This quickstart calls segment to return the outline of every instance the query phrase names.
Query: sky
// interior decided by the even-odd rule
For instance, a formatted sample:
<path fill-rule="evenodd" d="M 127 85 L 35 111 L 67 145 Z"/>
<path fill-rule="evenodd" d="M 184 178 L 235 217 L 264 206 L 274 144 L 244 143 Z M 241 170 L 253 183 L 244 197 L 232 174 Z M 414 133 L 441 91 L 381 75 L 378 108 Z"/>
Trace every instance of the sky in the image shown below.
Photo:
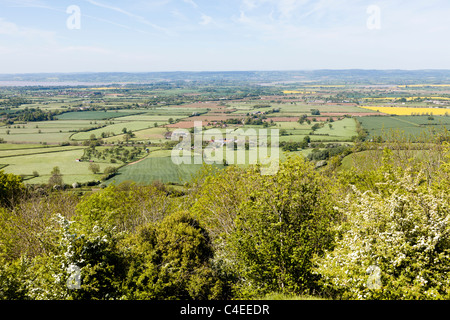
<path fill-rule="evenodd" d="M 286 70 L 336 69 L 450 69 L 450 1 L 446 0 L 368 0 L 122 0 L 0 0 L 0 73 L 81 72 L 121 72 Z"/>

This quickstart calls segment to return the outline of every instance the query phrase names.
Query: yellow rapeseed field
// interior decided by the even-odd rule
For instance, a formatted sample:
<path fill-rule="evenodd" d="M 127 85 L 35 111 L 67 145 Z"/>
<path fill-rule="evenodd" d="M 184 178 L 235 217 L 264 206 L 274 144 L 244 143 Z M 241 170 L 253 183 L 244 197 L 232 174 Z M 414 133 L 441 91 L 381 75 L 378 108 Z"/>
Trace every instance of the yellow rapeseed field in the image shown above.
<path fill-rule="evenodd" d="M 450 114 L 450 109 L 442 108 L 424 108 L 402 107 L 390 107 L 368 106 L 363 106 L 361 107 L 370 110 L 376 111 L 387 114 L 404 115 L 420 114 L 437 115 L 446 115 Z"/>

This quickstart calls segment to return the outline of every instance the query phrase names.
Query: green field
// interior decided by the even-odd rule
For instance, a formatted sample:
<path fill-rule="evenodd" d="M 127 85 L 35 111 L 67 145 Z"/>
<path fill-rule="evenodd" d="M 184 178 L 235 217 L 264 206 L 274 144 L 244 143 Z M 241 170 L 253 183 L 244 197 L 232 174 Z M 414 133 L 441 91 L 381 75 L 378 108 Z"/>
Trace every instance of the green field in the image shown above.
<path fill-rule="evenodd" d="M 120 169 L 118 175 L 107 181 L 105 184 L 113 183 L 118 184 L 127 181 L 132 181 L 143 184 L 148 184 L 154 181 L 160 181 L 164 183 L 177 183 L 181 184 L 191 180 L 191 178 L 197 174 L 201 170 L 203 165 L 195 164 L 187 164 L 177 165 L 173 163 L 171 157 L 151 157 L 135 164 L 126 166 Z M 222 167 L 219 164 L 218 167 Z"/>
<path fill-rule="evenodd" d="M 126 111 L 119 110 L 115 111 L 94 111 L 72 112 L 64 113 L 57 116 L 57 120 L 103 120 L 116 118 L 133 115 L 134 115 L 143 111 L 132 111 L 124 110 Z"/>
<path fill-rule="evenodd" d="M 133 181 L 137 183 L 148 184 L 154 181 L 160 181 L 166 183 L 171 183 L 182 184 L 191 180 L 201 169 L 203 165 L 197 164 L 192 160 L 191 164 L 182 164 L 178 165 L 173 162 L 171 156 L 172 150 L 154 150 L 146 158 L 139 162 L 122 167 L 117 175 L 105 182 L 106 185 L 113 183 L 118 184 L 128 181 Z M 241 167 L 247 167 L 249 164 L 249 151 L 245 150 L 242 154 L 240 151 L 232 151 L 231 153 L 234 160 L 234 164 Z M 311 149 L 288 153 L 278 150 L 279 157 L 280 161 L 285 160 L 287 156 L 294 154 L 306 157 L 311 151 Z M 221 151 L 224 160 L 228 160 L 225 147 Z M 209 164 L 219 168 L 226 168 L 221 164 Z M 265 151 L 270 157 L 270 149 Z M 260 150 L 258 148 L 257 153 L 259 155 Z M 261 159 L 258 157 L 258 161 Z"/>
<path fill-rule="evenodd" d="M 0 163 L 9 165 L 3 170 L 7 173 L 30 175 L 36 170 L 39 174 L 41 179 L 36 179 L 43 181 L 42 178 L 47 176 L 47 181 L 54 166 L 59 166 L 63 174 L 75 172 L 78 174 L 84 174 L 89 173 L 87 163 L 77 163 L 74 161 L 83 155 L 83 149 L 76 149 L 55 153 L 49 153 L 35 154 L 31 156 L 24 155 L 4 158 L 0 158 Z"/>
<path fill-rule="evenodd" d="M 145 114 L 134 115 L 122 117 L 117 120 L 124 121 L 142 121 L 154 123 L 154 122 L 167 123 L 170 118 L 174 119 L 175 120 L 180 119 L 184 119 L 188 116 L 184 115 L 175 115 L 177 114 L 169 115 L 155 115 L 147 113 Z"/>
<path fill-rule="evenodd" d="M 18 156 L 23 156 L 27 155 L 27 156 L 39 154 L 51 153 L 55 153 L 68 151 L 75 150 L 82 150 L 85 148 L 83 147 L 64 146 L 62 147 L 51 146 L 53 147 L 39 148 L 35 148 L 13 149 L 0 149 L 0 159 Z M 19 146 L 21 145 L 16 145 Z M 1 159 L 0 162 L 2 161 Z"/>
<path fill-rule="evenodd" d="M 37 143 L 50 144 L 57 144 L 62 142 L 69 141 L 70 137 L 73 134 L 69 132 L 43 132 L 39 133 L 36 129 L 34 132 L 24 133 L 21 134 L 11 133 L 8 135 L 0 135 L 0 139 L 1 138 L 5 139 L 3 140 L 10 143 L 22 143 L 33 144 Z"/>
<path fill-rule="evenodd" d="M 77 121 L 63 120 L 45 121 L 31 122 L 20 124 L 0 127 L 0 138 L 7 142 L 16 143 L 29 143 L 33 144 L 38 143 L 58 143 L 68 141 L 73 133 L 78 130 L 87 130 L 98 127 L 103 123 L 100 122 L 96 123 L 92 121 L 80 120 Z"/>
<path fill-rule="evenodd" d="M 20 132 L 28 130 L 40 129 L 45 130 L 53 130 L 54 133 L 60 129 L 65 129 L 65 131 L 72 130 L 88 128 L 92 128 L 98 125 L 100 125 L 107 122 L 98 121 L 80 120 L 76 121 L 70 120 L 55 120 L 51 121 L 39 121 L 23 123 L 18 123 L 17 125 L 1 126 L 0 129 L 0 133 L 4 133 L 8 129 L 12 132 Z"/>
<path fill-rule="evenodd" d="M 342 120 L 331 122 L 332 127 L 330 128 L 328 124 L 325 124 L 323 128 L 320 128 L 314 133 L 322 135 L 324 134 L 329 135 L 330 138 L 336 138 L 336 141 L 342 141 L 346 140 L 350 141 L 352 137 L 356 135 L 356 123 L 354 119 L 350 118 L 346 118 Z"/>
<path fill-rule="evenodd" d="M 404 134 L 413 138 L 428 136 L 433 132 L 439 131 L 445 128 L 450 130 L 450 118 L 442 116 L 433 116 L 433 120 L 428 120 L 428 116 L 381 116 L 379 117 L 362 117 L 358 119 L 361 124 L 369 133 L 369 138 L 375 138 L 379 136 L 383 136 L 390 135 L 393 131 L 405 133 Z"/>
<path fill-rule="evenodd" d="M 426 126 L 438 126 L 443 125 L 447 126 L 450 125 L 450 117 L 444 116 L 432 116 L 432 118 L 429 118 L 429 116 L 400 116 L 396 118 L 398 118 L 403 121 L 405 121 L 419 125 Z"/>
<path fill-rule="evenodd" d="M 303 124 L 303 125 L 293 122 L 283 122 L 277 123 L 277 128 L 283 129 L 284 128 L 291 128 L 286 130 L 287 135 L 280 136 L 280 142 L 286 141 L 287 142 L 302 142 L 305 136 L 310 135 L 311 141 L 336 142 L 352 141 L 352 137 L 357 135 L 356 130 L 356 123 L 354 119 L 350 118 L 346 118 L 329 123 L 333 126 L 330 128 L 328 123 L 324 123 L 322 127 L 313 132 L 311 128 L 314 124 L 309 125 Z"/>
<path fill-rule="evenodd" d="M 169 106 L 171 107 L 160 107 L 146 110 L 144 116 L 165 116 L 177 118 L 175 117 L 180 117 L 182 118 L 191 116 L 194 112 L 199 113 L 203 113 L 207 112 L 207 108 L 182 108 L 174 106 Z"/>
<path fill-rule="evenodd" d="M 107 184 L 113 183 L 118 184 L 127 181 L 134 181 L 138 183 L 148 184 L 154 181 L 160 181 L 166 183 L 177 183 L 182 184 L 191 180 L 201 169 L 204 165 L 194 164 L 193 159 L 191 164 L 182 164 L 178 165 L 173 162 L 171 156 L 171 150 L 152 151 L 149 156 L 140 162 L 123 167 L 119 170 L 119 174 L 104 183 Z M 236 165 L 245 167 L 249 165 L 249 151 L 247 150 L 242 153 L 238 151 L 231 151 Z M 295 153 L 306 157 L 310 150 L 304 150 Z M 279 150 L 279 156 L 281 160 L 285 159 L 286 154 Z M 222 148 L 222 153 L 223 159 L 227 159 L 226 149 Z M 222 164 L 213 163 L 218 168 L 225 168 Z M 270 150 L 267 150 L 268 155 L 270 156 Z"/>
<path fill-rule="evenodd" d="M 81 183 L 100 179 L 100 174 L 94 175 L 89 169 L 89 162 L 76 162 L 76 160 L 82 157 L 84 153 L 84 147 L 69 147 L 38 148 L 34 148 L 19 150 L 6 150 L 0 151 L 0 166 L 4 166 L 4 172 L 31 177 L 35 171 L 40 175 L 27 180 L 27 183 L 47 183 L 51 172 L 55 165 L 59 167 L 63 175 L 63 179 L 66 184 L 71 184 L 75 182 Z M 112 166 L 117 168 L 120 164 L 114 164 L 104 161 L 95 161 L 100 167 L 100 173 L 107 167 Z"/>
<path fill-rule="evenodd" d="M 157 128 L 152 128 L 143 130 L 136 132 L 135 133 L 136 137 L 132 140 L 145 140 L 149 141 L 153 143 L 157 143 L 166 141 L 164 134 L 167 132 L 165 128 L 159 127 L 155 127 Z"/>
<path fill-rule="evenodd" d="M 340 170 L 349 170 L 353 168 L 359 168 L 366 171 L 373 170 L 379 167 L 381 162 L 382 162 L 383 150 L 367 150 L 360 152 L 354 153 L 347 156 L 343 159 L 341 165 Z M 428 150 L 393 150 L 393 157 L 398 160 L 399 159 L 405 161 L 422 160 L 429 156 Z"/>
<path fill-rule="evenodd" d="M 49 147 L 44 145 L 38 144 L 15 144 L 3 143 L 1 144 L 0 145 L 0 151 L 11 150 L 33 149 L 42 148 L 47 148 Z"/>
<path fill-rule="evenodd" d="M 298 130 L 311 131 L 311 125 L 305 124 L 307 123 L 300 124 L 299 122 L 295 121 L 287 121 L 283 122 L 279 121 L 281 122 L 276 122 L 276 128 L 279 129 L 294 130 Z"/>
<path fill-rule="evenodd" d="M 113 124 L 99 129 L 87 131 L 88 132 L 82 132 L 74 134 L 70 139 L 77 140 L 85 140 L 90 139 L 91 135 L 95 135 L 96 138 L 100 138 L 102 133 L 109 135 L 119 135 L 123 134 L 123 130 L 124 128 L 130 131 L 137 131 L 153 127 L 155 122 L 139 121 L 131 121 L 129 122 L 122 122 Z"/>

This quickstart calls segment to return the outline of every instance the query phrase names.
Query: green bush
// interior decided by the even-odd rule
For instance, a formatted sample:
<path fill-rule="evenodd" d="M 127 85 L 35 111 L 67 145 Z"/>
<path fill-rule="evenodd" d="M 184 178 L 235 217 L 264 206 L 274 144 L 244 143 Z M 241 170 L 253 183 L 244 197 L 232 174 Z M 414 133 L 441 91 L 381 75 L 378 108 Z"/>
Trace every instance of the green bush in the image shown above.
<path fill-rule="evenodd" d="M 105 223 L 95 226 L 89 230 L 77 228 L 77 223 L 58 216 L 60 227 L 54 229 L 59 245 L 53 250 L 32 259 L 22 258 L 10 262 L 4 261 L 0 266 L 0 299 L 69 300 L 149 299 L 156 300 L 191 300 L 222 299 L 229 298 L 229 289 L 213 262 L 213 248 L 208 234 L 196 219 L 183 211 L 169 216 L 159 223 L 140 226 L 135 233 L 123 233 Z"/>
<path fill-rule="evenodd" d="M 32 278 L 28 271 L 28 263 L 27 259 L 23 258 L 10 262 L 0 259 L 0 300 L 23 300 L 28 299 L 28 291 L 27 284 Z"/>
<path fill-rule="evenodd" d="M 331 199 L 323 180 L 310 164 L 300 157 L 293 157 L 280 164 L 279 172 L 272 176 L 263 176 L 257 167 L 244 170 L 232 168 L 207 178 L 201 187 L 200 194 L 195 196 L 195 203 L 192 209 L 207 223 L 214 236 L 218 260 L 222 261 L 225 270 L 238 278 L 233 287 L 235 294 L 240 297 L 260 296 L 272 292 L 299 294 L 307 293 L 317 288 L 317 277 L 312 274 L 312 257 L 320 254 L 331 245 L 333 237 L 330 230 L 334 217 Z"/>
<path fill-rule="evenodd" d="M 148 222 L 152 222 L 160 220 L 166 215 L 170 208 L 167 193 L 153 186 L 138 186 L 135 184 L 126 185 L 125 183 L 118 186 L 111 185 L 95 193 L 87 195 L 77 206 L 77 216 L 75 220 L 86 230 L 90 230 L 94 225 L 114 225 L 121 231 L 128 231 L 132 232 L 137 227 Z"/>
<path fill-rule="evenodd" d="M 129 262 L 126 252 L 120 250 L 118 244 L 122 236 L 115 228 L 104 226 L 96 226 L 88 232 L 78 230 L 75 224 L 58 214 L 54 219 L 59 223 L 59 227 L 53 230 L 57 238 L 58 246 L 53 250 L 36 257 L 28 263 L 27 274 L 31 274 L 32 281 L 25 281 L 27 298 L 35 300 L 97 300 L 118 299 L 123 297 L 123 283 Z"/>
<path fill-rule="evenodd" d="M 362 193 L 357 188 L 339 205 L 347 221 L 338 227 L 341 235 L 334 250 L 327 253 L 325 257 L 317 260 L 316 272 L 322 276 L 324 284 L 335 297 L 347 299 L 450 299 L 450 278 L 448 274 L 450 270 L 450 201 L 446 191 L 434 192 L 425 182 L 427 176 L 407 171 L 403 173 L 392 172 L 386 173 L 382 188 L 378 192 L 371 190 Z M 378 270 L 378 274 L 374 274 L 372 270 Z"/>
<path fill-rule="evenodd" d="M 230 246 L 234 255 L 242 277 L 264 293 L 273 292 L 281 292 L 299 294 L 309 293 L 316 288 L 316 278 L 312 273 L 312 257 L 319 254 L 331 245 L 332 236 L 329 230 L 334 214 L 329 196 L 321 183 L 320 178 L 309 164 L 300 159 L 295 160 L 291 159 L 281 165 L 279 172 L 275 176 L 265 177 L 254 175 L 260 181 L 259 188 L 250 193 L 248 200 L 242 203 L 236 218 L 236 229 L 230 240 Z"/>
<path fill-rule="evenodd" d="M 12 174 L 7 174 L 3 172 L 5 171 L 0 170 L 0 206 L 5 207 L 13 207 L 20 199 L 23 195 L 25 191 L 25 187 L 22 182 L 22 177 Z"/>
<path fill-rule="evenodd" d="M 213 249 L 209 236 L 204 228 L 192 217 L 188 213 L 180 212 L 167 217 L 162 223 L 155 227 L 148 225 L 144 227 L 130 240 L 133 244 L 133 254 L 134 260 L 129 272 L 127 281 L 128 299 L 163 299 L 167 300 L 190 299 L 200 300 L 224 298 L 226 293 L 225 285 L 212 265 Z"/>
<path fill-rule="evenodd" d="M 102 299 L 117 299 L 122 297 L 122 283 L 127 271 L 128 261 L 127 255 L 119 249 L 118 245 L 121 235 L 113 228 L 95 226 L 90 233 L 78 234 L 69 234 L 63 239 L 65 240 L 64 255 L 66 259 L 64 265 L 67 273 L 72 266 L 80 269 L 80 288 L 69 290 L 70 296 L 73 299 L 93 300 Z"/>

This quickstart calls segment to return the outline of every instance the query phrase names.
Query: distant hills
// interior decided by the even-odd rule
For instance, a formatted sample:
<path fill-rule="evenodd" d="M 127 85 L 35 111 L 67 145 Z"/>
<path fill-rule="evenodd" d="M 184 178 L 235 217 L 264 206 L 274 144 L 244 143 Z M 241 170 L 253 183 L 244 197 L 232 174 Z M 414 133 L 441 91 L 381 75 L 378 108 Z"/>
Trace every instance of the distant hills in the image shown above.
<path fill-rule="evenodd" d="M 240 81 L 260 83 L 287 82 L 311 82 L 336 84 L 423 84 L 450 83 L 450 70 L 373 70 L 350 69 L 346 70 L 310 70 L 288 71 L 241 71 L 181 72 L 144 72 L 140 73 L 134 72 L 129 73 L 121 72 L 79 73 L 40 73 L 18 74 L 0 74 L 0 81 L 5 82 L 9 81 L 58 83 L 65 82 L 98 83 L 108 83 L 112 84 L 119 83 L 149 83 L 163 81 Z"/>

